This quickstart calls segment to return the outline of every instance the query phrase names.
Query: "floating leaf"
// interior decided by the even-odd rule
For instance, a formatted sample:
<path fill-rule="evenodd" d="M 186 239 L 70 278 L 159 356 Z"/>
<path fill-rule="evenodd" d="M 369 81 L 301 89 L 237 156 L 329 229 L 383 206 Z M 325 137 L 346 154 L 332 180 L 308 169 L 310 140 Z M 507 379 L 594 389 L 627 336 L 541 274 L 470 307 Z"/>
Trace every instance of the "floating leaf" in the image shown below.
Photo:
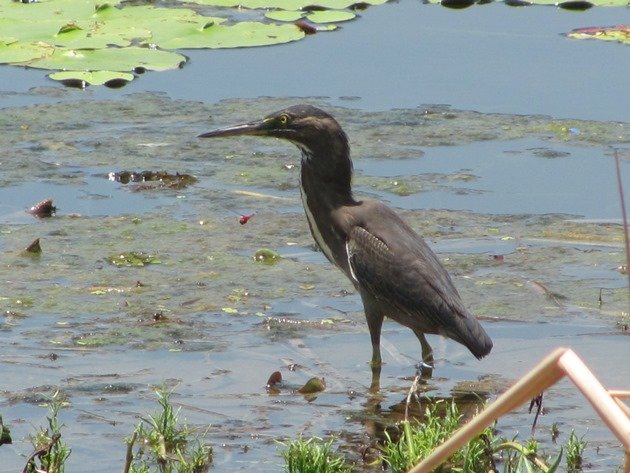
<path fill-rule="evenodd" d="M 568 37 L 576 39 L 595 39 L 607 41 L 617 41 L 626 44 L 630 44 L 630 25 L 617 25 L 619 26 L 603 27 L 592 27 L 575 29 L 565 35 Z"/>
<path fill-rule="evenodd" d="M 52 199 L 46 199 L 36 204 L 29 209 L 27 212 L 38 218 L 45 218 L 50 217 L 55 214 L 56 210 L 57 210 L 53 203 Z"/>
<path fill-rule="evenodd" d="M 259 46 L 285 43 L 303 38 L 304 34 L 301 30 L 293 25 L 276 25 L 257 22 L 243 22 L 230 26 L 215 24 L 200 29 L 197 25 L 191 25 L 182 28 L 177 31 L 171 30 L 154 31 L 153 40 L 162 47 L 169 49 L 210 48 L 229 48 Z"/>
<path fill-rule="evenodd" d="M 163 187 L 174 189 L 182 189 L 197 182 L 197 178 L 193 175 L 176 173 L 174 174 L 162 171 L 144 171 L 140 172 L 130 171 L 122 171 L 118 172 L 111 172 L 107 175 L 109 180 L 119 182 L 123 184 L 142 184 L 153 183 L 153 185 L 138 185 L 134 186 L 133 190 L 140 190 L 153 189 Z"/>
<path fill-rule="evenodd" d="M 292 10 L 276 10 L 265 13 L 265 17 L 277 21 L 294 22 L 302 18 L 305 14 L 304 12 Z"/>
<path fill-rule="evenodd" d="M 24 253 L 31 254 L 41 254 L 42 250 L 40 244 L 40 238 L 36 238 L 30 245 L 25 248 Z"/>
<path fill-rule="evenodd" d="M 254 258 L 255 261 L 270 265 L 274 264 L 280 260 L 281 256 L 275 251 L 267 248 L 263 248 L 256 251 Z"/>
<path fill-rule="evenodd" d="M 178 68 L 182 63 L 186 62 L 185 56 L 175 53 L 148 48 L 134 47 L 115 48 L 88 50 L 57 48 L 49 56 L 31 61 L 28 65 L 35 68 L 69 70 L 80 70 L 91 71 L 95 70 L 130 71 L 138 67 L 142 67 L 148 70 L 165 70 Z"/>
<path fill-rule="evenodd" d="M 307 381 L 305 385 L 298 389 L 298 392 L 302 394 L 312 394 L 324 391 L 326 387 L 326 384 L 324 378 L 313 377 Z"/>
<path fill-rule="evenodd" d="M 351 7 L 357 3 L 356 0 L 318 0 L 314 2 L 313 0 L 193 0 L 189 3 L 196 3 L 206 5 L 225 7 L 256 9 L 271 9 L 294 10 L 313 10 L 315 5 L 318 9 L 346 9 Z M 360 2 L 365 5 L 380 5 L 386 3 L 388 0 L 368 0 Z"/>
<path fill-rule="evenodd" d="M 267 384 L 268 387 L 272 385 L 277 384 L 282 382 L 282 376 L 280 371 L 276 371 L 272 373 L 268 379 Z"/>
<path fill-rule="evenodd" d="M 116 81 L 122 81 L 121 86 L 131 81 L 136 77 L 133 74 L 124 72 L 112 71 L 60 71 L 49 75 L 50 78 L 67 84 L 68 81 L 78 81 L 82 84 L 81 88 L 85 87 L 85 85 L 102 85 L 111 86 L 120 84 Z"/>
<path fill-rule="evenodd" d="M 314 23 L 330 23 L 341 22 L 351 20 L 357 16 L 354 13 L 346 11 L 325 10 L 323 11 L 318 11 L 308 14 L 307 17 L 308 20 Z"/>
<path fill-rule="evenodd" d="M 132 252 L 122 253 L 106 257 L 106 260 L 110 263 L 117 266 L 140 267 L 150 264 L 160 264 L 161 262 L 156 256 L 142 252 Z"/>

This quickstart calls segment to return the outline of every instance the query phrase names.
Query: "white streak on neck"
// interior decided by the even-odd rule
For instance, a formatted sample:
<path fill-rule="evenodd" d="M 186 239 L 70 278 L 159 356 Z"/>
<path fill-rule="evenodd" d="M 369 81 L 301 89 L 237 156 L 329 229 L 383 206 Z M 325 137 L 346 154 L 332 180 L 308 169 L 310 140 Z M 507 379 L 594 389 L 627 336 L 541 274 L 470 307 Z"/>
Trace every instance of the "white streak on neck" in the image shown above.
<path fill-rule="evenodd" d="M 317 244 L 329 261 L 336 265 L 333 253 L 330 247 L 326 243 L 308 204 L 308 197 L 307 197 L 302 183 L 302 179 L 300 177 L 300 190 L 303 206 L 311 232 Z"/>

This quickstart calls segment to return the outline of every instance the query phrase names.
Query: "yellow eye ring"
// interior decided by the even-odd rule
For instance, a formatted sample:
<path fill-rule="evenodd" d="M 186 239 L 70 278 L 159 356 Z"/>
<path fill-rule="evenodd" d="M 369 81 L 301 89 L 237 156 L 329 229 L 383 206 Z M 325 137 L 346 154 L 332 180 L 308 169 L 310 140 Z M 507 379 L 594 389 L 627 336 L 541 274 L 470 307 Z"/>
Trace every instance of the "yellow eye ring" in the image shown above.
<path fill-rule="evenodd" d="M 279 120 L 278 120 L 280 125 L 287 125 L 289 122 L 289 116 L 285 114 L 281 114 L 283 115 L 280 115 Z"/>

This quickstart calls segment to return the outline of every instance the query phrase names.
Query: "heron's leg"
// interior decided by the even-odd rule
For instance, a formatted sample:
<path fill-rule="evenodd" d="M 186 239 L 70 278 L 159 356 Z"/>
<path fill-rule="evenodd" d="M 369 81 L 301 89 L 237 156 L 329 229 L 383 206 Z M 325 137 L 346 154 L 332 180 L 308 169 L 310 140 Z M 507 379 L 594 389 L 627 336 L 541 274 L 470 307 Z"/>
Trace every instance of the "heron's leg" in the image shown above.
<path fill-rule="evenodd" d="M 369 393 L 373 394 L 377 394 L 380 390 L 380 380 L 381 368 L 381 364 L 376 365 L 372 364 L 371 366 L 372 376 L 371 382 L 369 390 Z"/>
<path fill-rule="evenodd" d="M 362 298 L 366 319 L 370 334 L 372 346 L 372 358 L 370 364 L 372 372 L 372 379 L 370 389 L 370 393 L 377 393 L 380 389 L 380 378 L 382 361 L 380 349 L 380 345 L 381 331 L 384 317 L 373 299 L 368 295 L 362 294 Z"/>
<path fill-rule="evenodd" d="M 372 346 L 372 354 L 371 365 L 373 369 L 381 366 L 382 362 L 380 350 L 380 343 L 381 331 L 384 317 L 379 313 L 371 309 L 364 303 L 366 318 L 370 334 Z"/>
<path fill-rule="evenodd" d="M 434 361 L 432 348 L 426 339 L 424 333 L 414 329 L 414 332 L 419 341 L 420 341 L 422 353 L 422 360 L 420 368 L 422 378 L 431 378 L 433 371 L 433 365 Z"/>

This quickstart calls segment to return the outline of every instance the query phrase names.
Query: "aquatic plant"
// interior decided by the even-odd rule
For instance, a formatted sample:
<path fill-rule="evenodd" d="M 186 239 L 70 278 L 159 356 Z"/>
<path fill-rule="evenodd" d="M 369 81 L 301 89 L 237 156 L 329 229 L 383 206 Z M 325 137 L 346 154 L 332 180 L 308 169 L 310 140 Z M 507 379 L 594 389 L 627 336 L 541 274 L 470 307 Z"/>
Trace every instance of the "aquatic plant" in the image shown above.
<path fill-rule="evenodd" d="M 198 439 L 193 442 L 190 438 L 191 432 L 186 424 L 180 425 L 178 419 L 179 409 L 175 410 L 170 401 L 170 392 L 160 390 L 156 392 L 161 411 L 144 419 L 136 428 L 132 436 L 127 442 L 127 451 L 126 464 L 123 472 L 128 473 L 145 473 L 156 471 L 163 473 L 201 473 L 208 470 L 212 462 L 213 451 L 211 446 L 203 443 Z M 139 443 L 139 448 L 134 456 L 133 449 L 135 443 Z"/>
<path fill-rule="evenodd" d="M 71 449 L 62 441 L 62 430 L 63 424 L 59 421 L 58 416 L 60 409 L 66 404 L 57 390 L 47 404 L 51 415 L 47 417 L 48 423 L 48 427 L 42 427 L 35 435 L 31 436 L 31 440 L 34 450 L 27 459 L 23 472 L 28 473 L 40 472 L 55 473 L 64 473 L 65 469 L 65 464 L 71 453 Z"/>
<path fill-rule="evenodd" d="M 567 473 L 578 473 L 582 471 L 583 463 L 583 454 L 587 444 L 582 437 L 578 438 L 573 429 L 566 444 L 566 457 Z"/>
<path fill-rule="evenodd" d="M 288 443 L 281 443 L 285 448 L 280 452 L 285 462 L 285 471 L 288 473 L 348 473 L 352 470 L 346 464 L 344 458 L 333 453 L 332 449 L 333 439 L 325 441 L 317 437 L 313 437 L 305 439 L 301 436 L 294 440 Z"/>

